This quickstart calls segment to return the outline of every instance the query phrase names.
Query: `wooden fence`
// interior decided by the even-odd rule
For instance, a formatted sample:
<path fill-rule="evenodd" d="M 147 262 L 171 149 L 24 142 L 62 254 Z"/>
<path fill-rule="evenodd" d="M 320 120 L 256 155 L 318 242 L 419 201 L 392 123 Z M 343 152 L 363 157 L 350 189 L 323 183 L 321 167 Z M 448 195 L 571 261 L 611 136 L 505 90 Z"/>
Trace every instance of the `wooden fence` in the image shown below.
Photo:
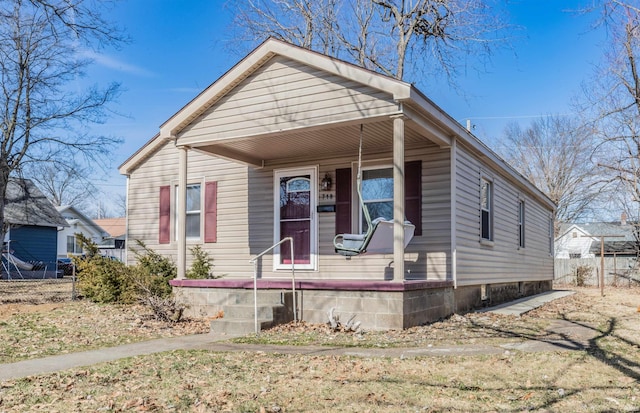
<path fill-rule="evenodd" d="M 566 259 L 555 259 L 555 275 L 554 282 L 558 284 L 562 284 L 592 286 L 598 286 L 600 277 L 601 265 L 601 261 L 599 257 L 594 258 Z M 636 257 L 605 257 L 604 264 L 605 285 L 616 286 L 623 286 L 640 285 L 640 266 Z"/>

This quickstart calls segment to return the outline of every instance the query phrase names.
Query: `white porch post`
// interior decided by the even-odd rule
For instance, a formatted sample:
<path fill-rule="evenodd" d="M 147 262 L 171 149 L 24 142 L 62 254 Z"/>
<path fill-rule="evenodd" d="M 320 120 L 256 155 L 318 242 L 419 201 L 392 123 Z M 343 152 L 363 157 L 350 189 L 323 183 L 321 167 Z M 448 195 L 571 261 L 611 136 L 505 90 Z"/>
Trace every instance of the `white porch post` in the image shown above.
<path fill-rule="evenodd" d="M 179 166 L 178 187 L 176 197 L 177 225 L 177 279 L 184 279 L 186 274 L 186 201 L 187 171 L 188 147 L 180 146 L 179 148 Z"/>
<path fill-rule="evenodd" d="M 394 193 L 394 237 L 393 248 L 394 262 L 393 277 L 394 281 L 400 282 L 404 280 L 404 232 L 405 210 L 405 195 L 404 148 L 404 120 L 402 116 L 393 118 L 393 171 Z"/>

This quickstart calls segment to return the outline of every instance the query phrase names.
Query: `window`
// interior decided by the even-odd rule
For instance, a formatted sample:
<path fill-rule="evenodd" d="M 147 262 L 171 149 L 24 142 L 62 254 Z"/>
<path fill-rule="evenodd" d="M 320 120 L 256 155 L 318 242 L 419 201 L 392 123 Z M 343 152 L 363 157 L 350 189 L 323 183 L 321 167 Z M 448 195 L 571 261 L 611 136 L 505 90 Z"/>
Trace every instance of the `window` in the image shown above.
<path fill-rule="evenodd" d="M 491 182 L 483 178 L 481 181 L 481 238 L 487 240 L 493 240 L 493 232 L 492 228 L 493 224 L 492 219 L 492 214 L 493 188 Z"/>
<path fill-rule="evenodd" d="M 362 211 L 357 198 L 353 200 L 354 190 L 353 186 L 356 177 L 351 168 L 336 169 L 336 193 L 335 197 L 336 203 L 336 219 L 335 234 L 350 233 L 361 230 L 358 219 L 362 222 L 361 215 L 357 216 L 352 215 L 356 211 Z M 422 235 L 422 162 L 418 160 L 405 163 L 405 213 L 406 219 L 415 225 L 414 237 Z M 387 181 L 388 194 L 385 198 L 392 206 L 393 190 L 392 182 Z M 369 168 L 365 169 L 368 178 L 372 177 L 375 170 Z M 387 172 L 387 180 L 392 180 L 392 172 Z M 393 209 L 388 207 L 390 217 L 391 219 Z M 377 218 L 372 212 L 371 219 Z M 352 222 L 356 223 L 356 227 L 352 226 Z M 367 181 L 367 185 L 372 183 Z"/>
<path fill-rule="evenodd" d="M 389 220 L 393 219 L 393 171 L 391 167 L 379 169 L 366 169 L 362 171 L 362 191 L 363 201 L 369 212 L 371 219 L 381 217 Z M 361 228 L 362 232 L 367 231 L 367 224 L 361 211 Z"/>
<path fill-rule="evenodd" d="M 186 190 L 186 212 L 185 216 L 186 230 L 186 239 L 193 240 L 199 240 L 204 239 L 204 243 L 217 242 L 217 181 L 205 182 L 203 193 L 201 184 L 188 184 Z M 163 244 L 167 244 L 171 242 L 171 220 L 174 220 L 175 239 L 178 240 L 177 213 L 177 186 L 175 187 L 173 203 L 172 201 L 171 190 L 171 186 L 160 187 L 159 202 L 159 243 Z M 204 229 L 204 238 L 201 236 Z M 171 212 L 173 207 L 176 212 Z"/>
<path fill-rule="evenodd" d="M 518 229 L 519 247 L 524 249 L 525 245 L 525 226 L 524 228 L 525 220 L 525 207 L 524 200 L 520 200 L 518 204 Z"/>
<path fill-rule="evenodd" d="M 67 253 L 74 254 L 81 254 L 83 251 L 82 245 L 81 241 L 74 236 L 69 235 L 71 236 L 67 236 Z"/>
<path fill-rule="evenodd" d="M 549 216 L 549 228 L 548 232 L 549 246 L 549 254 L 553 256 L 554 250 L 554 223 L 553 216 Z"/>
<path fill-rule="evenodd" d="M 186 239 L 200 239 L 201 205 L 201 184 L 192 184 L 187 186 L 186 199 Z"/>

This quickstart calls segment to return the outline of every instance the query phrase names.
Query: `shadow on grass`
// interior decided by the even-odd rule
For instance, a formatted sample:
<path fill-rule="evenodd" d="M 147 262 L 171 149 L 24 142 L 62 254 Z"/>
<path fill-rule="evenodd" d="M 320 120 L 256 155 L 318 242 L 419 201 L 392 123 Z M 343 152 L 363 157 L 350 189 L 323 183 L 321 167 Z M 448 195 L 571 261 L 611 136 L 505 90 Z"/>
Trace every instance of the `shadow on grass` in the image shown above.
<path fill-rule="evenodd" d="M 563 313 L 560 319 L 568 324 L 557 329 L 562 330 L 574 328 L 574 332 L 578 331 L 584 336 L 590 333 L 590 338 L 575 339 L 570 333 L 554 331 L 553 326 L 545 331 L 545 334 L 528 334 L 481 324 L 476 322 L 472 322 L 473 326 L 477 328 L 489 329 L 505 337 L 515 338 L 550 344 L 561 350 L 581 350 L 602 363 L 615 369 L 635 382 L 640 382 L 640 362 L 631 359 L 628 355 L 635 354 L 640 354 L 640 342 L 628 339 L 616 333 L 619 323 L 618 318 L 610 317 L 606 320 L 604 328 L 600 329 L 578 321 L 570 319 Z M 604 391 L 621 388 L 618 386 L 592 386 L 587 389 L 563 389 L 563 394 L 550 398 L 534 408 L 543 409 L 552 407 L 563 399 L 580 393 L 586 390 L 599 390 Z M 528 391 L 561 390 L 553 387 L 541 388 L 531 388 L 527 387 L 519 390 Z M 631 412 L 640 412 L 640 409 L 636 409 Z M 620 347 L 614 350 L 613 347 Z"/>

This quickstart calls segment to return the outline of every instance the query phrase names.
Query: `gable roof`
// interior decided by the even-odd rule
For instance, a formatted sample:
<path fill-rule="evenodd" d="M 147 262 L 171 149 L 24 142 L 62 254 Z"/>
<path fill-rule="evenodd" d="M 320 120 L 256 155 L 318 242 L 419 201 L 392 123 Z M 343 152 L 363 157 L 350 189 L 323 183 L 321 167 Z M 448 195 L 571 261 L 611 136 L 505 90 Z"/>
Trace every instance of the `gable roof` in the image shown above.
<path fill-rule="evenodd" d="M 70 205 L 62 206 L 55 207 L 58 211 L 69 224 L 72 224 L 79 221 L 86 226 L 92 228 L 97 232 L 104 235 L 108 233 L 106 230 L 93 220 L 81 212 L 75 207 Z"/>
<path fill-rule="evenodd" d="M 561 234 L 556 238 L 556 242 L 560 241 L 563 237 L 567 237 L 572 232 L 577 231 L 581 233 L 581 237 L 587 239 L 591 239 L 591 245 L 588 251 L 595 255 L 599 255 L 603 246 L 606 254 L 610 254 L 614 253 L 621 254 L 636 254 L 638 247 L 638 241 L 635 236 L 636 226 L 632 223 L 608 222 L 596 222 L 590 223 L 573 224 L 565 223 L 561 225 Z M 605 236 L 603 245 L 601 244 L 599 236 Z"/>
<path fill-rule="evenodd" d="M 7 188 L 5 210 L 5 220 L 12 225 L 27 225 L 49 227 L 65 227 L 69 226 L 66 221 L 53 205 L 35 185 L 30 179 L 9 178 Z"/>
<path fill-rule="evenodd" d="M 430 100 L 411 84 L 310 50 L 275 39 L 269 38 L 182 108 L 160 126 L 160 132 L 118 167 L 121 174 L 128 175 L 147 159 L 169 142 L 177 142 L 179 134 L 249 77 L 263 67 L 276 56 L 282 57 L 359 84 L 384 92 L 395 105 L 395 111 L 386 116 L 404 116 L 431 141 L 441 147 L 449 147 L 457 142 L 474 152 L 485 161 L 503 172 L 504 176 L 545 204 L 550 209 L 555 209 L 555 204 L 550 199 L 481 141 Z M 247 164 L 260 166 L 259 159 L 247 159 Z M 287 130 L 282 130 L 277 133 L 281 135 Z"/>

